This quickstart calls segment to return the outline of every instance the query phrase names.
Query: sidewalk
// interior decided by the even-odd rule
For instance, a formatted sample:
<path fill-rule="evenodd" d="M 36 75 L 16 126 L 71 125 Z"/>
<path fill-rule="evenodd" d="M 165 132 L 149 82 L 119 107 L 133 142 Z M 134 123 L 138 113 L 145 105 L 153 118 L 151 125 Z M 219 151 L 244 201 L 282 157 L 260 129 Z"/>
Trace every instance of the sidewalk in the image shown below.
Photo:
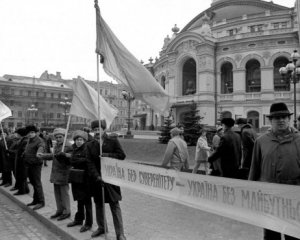
<path fill-rule="evenodd" d="M 128 240 L 194 240 L 198 239 L 205 240 L 254 240 L 262 238 L 262 229 L 222 217 L 185 206 L 172 202 L 156 198 L 134 191 L 122 188 L 122 192 L 123 200 L 120 202 L 123 215 L 125 234 Z M 83 233 L 79 233 L 80 226 L 69 228 L 65 226 L 73 220 L 76 210 L 76 202 L 74 202 L 70 191 L 72 211 L 71 218 L 62 221 L 52 220 L 49 218 L 56 210 L 53 190 L 53 186 L 49 181 L 52 162 L 48 162 L 48 167 L 43 167 L 42 174 L 42 178 L 46 202 L 46 207 L 35 211 L 25 205 L 32 201 L 32 187 L 29 195 L 13 196 L 14 192 L 10 192 L 8 188 L 0 187 L 0 191 L 20 205 L 25 210 L 34 216 L 52 231 L 61 235 L 63 240 L 84 240 L 91 239 L 92 231 L 96 230 L 97 226 L 94 215 L 94 224 L 92 230 Z M 108 240 L 116 239 L 110 209 L 106 203 L 106 211 L 108 226 Z M 105 239 L 103 235 L 94 239 Z M 95 211 L 93 205 L 93 213 Z"/>

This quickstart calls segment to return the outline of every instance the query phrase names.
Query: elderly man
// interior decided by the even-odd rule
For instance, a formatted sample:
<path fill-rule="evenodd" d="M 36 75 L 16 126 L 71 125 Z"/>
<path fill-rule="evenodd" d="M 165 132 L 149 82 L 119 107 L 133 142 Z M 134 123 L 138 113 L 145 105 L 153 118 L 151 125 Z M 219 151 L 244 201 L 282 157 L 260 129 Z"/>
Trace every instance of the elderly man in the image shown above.
<path fill-rule="evenodd" d="M 297 131 L 289 126 L 291 113 L 289 111 L 285 103 L 273 103 L 270 108 L 270 113 L 267 117 L 269 118 L 271 125 L 271 130 L 258 138 L 257 139 L 254 145 L 252 162 L 249 175 L 249 180 L 294 185 L 300 185 L 300 170 L 299 165 L 300 153 L 299 149 L 300 143 L 300 136 Z M 277 232 L 266 229 L 264 231 L 264 240 L 281 240 L 281 234 Z M 298 239 L 290 236 L 285 236 L 285 239 Z"/>
<path fill-rule="evenodd" d="M 182 132 L 183 131 L 176 127 L 170 131 L 171 137 L 171 138 L 168 143 L 165 153 L 163 163 L 162 161 L 162 166 L 165 167 L 170 163 L 170 167 L 176 170 L 180 171 L 184 169 L 188 169 L 189 167 L 189 162 L 188 164 L 189 156 L 186 142 L 183 140 L 181 136 L 180 136 Z"/>
<path fill-rule="evenodd" d="M 231 118 L 223 118 L 221 122 L 222 126 L 224 130 L 224 134 L 221 138 L 218 146 L 215 151 L 208 159 L 209 162 L 212 163 L 220 159 L 221 171 L 221 176 L 231 178 L 238 178 L 238 170 L 240 165 L 241 157 L 241 140 L 239 135 L 231 130 L 234 125 L 235 121 Z"/>

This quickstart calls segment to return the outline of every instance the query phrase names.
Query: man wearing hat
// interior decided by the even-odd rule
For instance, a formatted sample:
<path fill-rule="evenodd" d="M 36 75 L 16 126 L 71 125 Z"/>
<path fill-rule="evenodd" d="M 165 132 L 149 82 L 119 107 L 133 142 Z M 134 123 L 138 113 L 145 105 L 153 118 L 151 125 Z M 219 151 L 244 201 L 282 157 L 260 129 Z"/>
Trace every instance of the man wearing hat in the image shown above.
<path fill-rule="evenodd" d="M 257 135 L 251 124 L 247 123 L 247 119 L 245 118 L 239 118 L 235 121 L 238 126 L 240 130 L 241 137 L 242 143 L 242 156 L 241 169 L 242 169 L 240 177 L 243 179 L 248 179 L 249 170 L 251 165 L 252 158 L 252 154 L 255 140 L 257 137 Z"/>
<path fill-rule="evenodd" d="M 300 185 L 300 169 L 299 165 L 300 153 L 300 136 L 296 129 L 290 127 L 290 116 L 293 115 L 289 111 L 285 103 L 273 103 L 270 108 L 270 114 L 266 116 L 269 118 L 271 125 L 271 130 L 259 137 L 257 139 L 254 144 L 253 155 L 249 176 L 249 180 L 283 184 Z M 264 229 L 264 240 L 274 240 L 281 239 L 281 234 L 272 230 Z M 296 238 L 289 236 L 285 236 L 285 239 L 296 239 Z"/>
<path fill-rule="evenodd" d="M 25 166 L 27 174 L 32 185 L 34 190 L 33 197 L 33 201 L 26 206 L 34 206 L 33 211 L 39 209 L 45 206 L 45 202 L 43 189 L 41 179 L 41 173 L 43 161 L 37 155 L 44 152 L 44 142 L 37 134 L 38 130 L 36 126 L 30 125 L 25 127 L 28 134 L 28 141 L 25 147 L 24 154 L 23 153 L 24 158 Z"/>
<path fill-rule="evenodd" d="M 96 213 L 96 220 L 98 225 L 98 229 L 92 233 L 91 237 L 96 237 L 101 235 L 107 232 L 107 225 L 104 220 L 104 214 L 103 197 L 102 186 L 104 189 L 104 193 L 105 203 L 109 203 L 113 219 L 114 226 L 117 238 L 117 240 L 126 240 L 124 233 L 123 223 L 120 205 L 119 202 L 122 198 L 120 188 L 121 187 L 117 186 L 103 182 L 101 176 L 101 163 L 100 165 L 101 158 L 99 158 L 100 154 L 100 142 L 102 146 L 102 157 L 106 157 L 115 158 L 120 160 L 124 160 L 126 156 L 117 138 L 113 137 L 109 137 L 104 131 L 106 128 L 106 124 L 105 120 L 101 120 L 101 126 L 102 132 L 100 137 L 99 121 L 95 119 L 91 124 L 92 131 L 94 132 L 94 140 L 87 142 L 87 158 L 88 172 L 92 179 L 91 193 L 94 198 Z"/>
<path fill-rule="evenodd" d="M 220 159 L 221 171 L 221 176 L 231 178 L 238 178 L 238 170 L 240 165 L 241 157 L 241 139 L 238 133 L 232 132 L 232 128 L 236 122 L 231 118 L 223 118 L 221 121 L 222 127 L 224 130 L 224 134 L 221 138 L 218 146 L 215 151 L 208 159 L 209 162 L 212 163 L 219 159 Z"/>

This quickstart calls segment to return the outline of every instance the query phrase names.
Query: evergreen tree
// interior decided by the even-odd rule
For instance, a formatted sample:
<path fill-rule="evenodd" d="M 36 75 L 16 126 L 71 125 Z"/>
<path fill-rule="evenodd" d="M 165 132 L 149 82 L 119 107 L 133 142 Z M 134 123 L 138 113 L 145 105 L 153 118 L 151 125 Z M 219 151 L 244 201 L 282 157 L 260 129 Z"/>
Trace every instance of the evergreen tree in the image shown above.
<path fill-rule="evenodd" d="M 171 118 L 171 114 L 168 115 L 170 116 L 164 117 L 164 124 L 161 129 L 160 137 L 159 138 L 159 142 L 164 144 L 168 143 L 168 142 L 171 138 L 170 134 L 170 130 L 174 127 L 171 126 L 173 122 Z"/>
<path fill-rule="evenodd" d="M 184 129 L 184 138 L 188 145 L 191 146 L 195 146 L 199 137 L 199 131 L 201 128 L 200 122 L 203 117 L 200 117 L 198 114 L 199 110 L 197 110 L 197 104 L 194 102 L 193 102 L 190 107 L 190 111 L 186 112 L 183 117 L 183 122 L 182 122 Z"/>

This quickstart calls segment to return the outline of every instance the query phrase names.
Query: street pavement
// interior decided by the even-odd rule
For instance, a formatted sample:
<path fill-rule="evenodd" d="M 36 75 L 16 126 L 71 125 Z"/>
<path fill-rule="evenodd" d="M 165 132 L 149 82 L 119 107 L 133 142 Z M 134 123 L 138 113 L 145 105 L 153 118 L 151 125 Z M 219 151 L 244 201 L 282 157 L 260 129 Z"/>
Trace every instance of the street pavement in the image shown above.
<path fill-rule="evenodd" d="M 3 240 L 57 240 L 62 239 L 48 230 L 45 225 L 38 221 L 31 215 L 7 197 L 0 193 L 0 239 Z"/>
<path fill-rule="evenodd" d="M 125 234 L 128 240 L 194 240 L 198 239 L 203 240 L 253 240 L 262 239 L 262 229 L 257 227 L 212 214 L 179 204 L 149 196 L 145 194 L 122 188 L 123 200 L 120 202 L 123 215 Z M 25 205 L 32 201 L 32 187 L 30 194 L 18 196 L 12 195 L 8 188 L 0 187 L 0 191 L 13 200 L 35 217 L 41 222 L 45 224 L 49 230 L 61 235 L 63 239 L 75 239 L 82 240 L 91 239 L 91 235 L 92 231 L 96 230 L 97 226 L 94 215 L 94 224 L 92 230 L 85 233 L 79 233 L 80 226 L 69 228 L 65 226 L 72 221 L 76 211 L 76 202 L 73 201 L 71 192 L 70 191 L 72 210 L 71 218 L 61 221 L 51 220 L 50 217 L 56 210 L 53 190 L 53 186 L 49 181 L 52 161 L 49 161 L 47 167 L 43 167 L 42 174 L 42 178 L 46 202 L 46 207 L 35 211 Z M 106 203 L 106 211 L 108 226 L 107 240 L 116 239 L 110 209 Z M 95 239 L 105 239 L 103 235 Z"/>

